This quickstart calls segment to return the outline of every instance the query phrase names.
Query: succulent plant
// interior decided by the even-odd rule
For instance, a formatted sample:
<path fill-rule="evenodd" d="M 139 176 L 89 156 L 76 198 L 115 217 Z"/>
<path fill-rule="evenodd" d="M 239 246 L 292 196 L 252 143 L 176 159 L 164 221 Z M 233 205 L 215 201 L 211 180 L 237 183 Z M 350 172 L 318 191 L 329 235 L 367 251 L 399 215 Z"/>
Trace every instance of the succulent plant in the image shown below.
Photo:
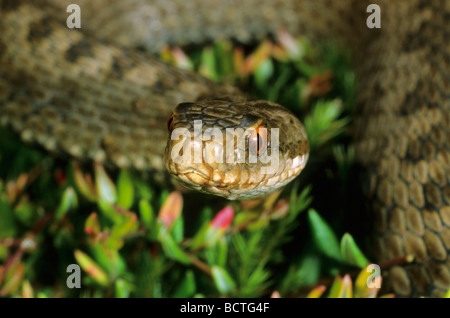
<path fill-rule="evenodd" d="M 286 297 L 292 296 L 300 289 L 315 283 L 320 277 L 341 274 L 351 267 L 363 269 L 352 287 L 350 276 L 338 277 L 329 289 L 328 297 L 374 297 L 377 291 L 364 289 L 364 268 L 370 263 L 344 227 L 342 218 L 352 206 L 348 206 L 353 166 L 353 150 L 348 144 L 348 129 L 354 98 L 354 77 L 346 54 L 332 47 L 317 48 L 301 38 L 293 38 L 285 32 L 279 32 L 277 42 L 267 40 L 252 49 L 240 47 L 229 42 L 221 42 L 187 53 L 178 48 L 164 48 L 161 53 L 162 58 L 179 66 L 194 69 L 215 80 L 233 82 L 257 97 L 278 101 L 303 118 L 312 148 L 309 171 L 282 192 L 262 201 L 232 202 L 202 196 L 200 200 L 172 188 L 162 189 L 150 185 L 147 181 L 131 171 L 109 171 L 97 162 L 90 166 L 60 162 L 31 147 L 24 145 L 6 131 L 2 131 L 0 148 L 0 296 L 13 297 L 223 297 L 257 297 L 270 295 L 273 290 Z M 68 288 L 68 281 L 75 280 L 69 265 L 77 265 L 81 270 L 81 288 Z M 325 286 L 312 289 L 308 297 L 317 297 L 324 294 Z M 323 190 L 323 183 L 329 189 L 335 189 L 331 193 Z M 330 215 L 340 216 L 332 223 Z"/>

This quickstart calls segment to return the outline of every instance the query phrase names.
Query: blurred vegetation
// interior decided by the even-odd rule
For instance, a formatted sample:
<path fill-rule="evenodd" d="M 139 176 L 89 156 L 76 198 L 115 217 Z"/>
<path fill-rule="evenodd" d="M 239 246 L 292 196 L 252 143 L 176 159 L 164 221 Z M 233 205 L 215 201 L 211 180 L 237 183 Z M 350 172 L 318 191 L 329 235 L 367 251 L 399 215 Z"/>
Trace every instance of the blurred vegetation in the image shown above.
<path fill-rule="evenodd" d="M 375 297 L 379 289 L 368 289 L 366 267 L 370 262 L 357 245 L 362 245 L 360 200 L 354 178 L 353 150 L 349 145 L 349 128 L 355 93 L 355 80 L 347 55 L 333 46 L 315 47 L 303 39 L 295 39 L 284 33 L 279 33 L 277 41 L 266 40 L 255 48 L 242 47 L 229 42 L 216 43 L 206 48 L 192 50 L 188 54 L 177 48 L 166 48 L 161 53 L 162 58 L 181 67 L 193 69 L 212 79 L 236 84 L 256 97 L 276 101 L 288 107 L 303 120 L 310 140 L 311 154 L 307 167 L 301 176 L 279 193 L 260 201 L 233 202 L 201 194 L 181 193 L 170 186 L 165 189 L 158 188 L 131 171 L 107 171 L 95 162 L 92 167 L 61 161 L 23 144 L 11 133 L 2 130 L 0 152 L 0 297 L 258 297 L 262 296 L 285 297 Z M 81 266 L 81 288 L 67 288 L 71 273 L 67 268 L 71 263 Z M 325 277 L 333 279 L 328 284 L 317 286 Z M 347 272 L 354 273 L 354 289 L 350 277 Z"/>

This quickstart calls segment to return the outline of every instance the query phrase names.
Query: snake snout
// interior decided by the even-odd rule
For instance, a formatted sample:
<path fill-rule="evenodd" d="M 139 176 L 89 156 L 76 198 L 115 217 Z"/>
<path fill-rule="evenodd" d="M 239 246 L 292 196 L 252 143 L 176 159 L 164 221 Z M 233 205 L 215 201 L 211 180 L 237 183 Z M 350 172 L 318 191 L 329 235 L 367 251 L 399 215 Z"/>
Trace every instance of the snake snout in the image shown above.
<path fill-rule="evenodd" d="M 228 98 L 190 103 L 183 103 L 178 105 L 168 120 L 169 136 L 165 152 L 165 164 L 168 171 L 181 183 L 189 188 L 230 199 L 241 199 L 258 197 L 282 187 L 296 177 L 303 169 L 308 158 L 309 147 L 305 131 L 300 121 L 291 113 L 280 105 L 268 102 L 240 100 L 234 102 Z"/>

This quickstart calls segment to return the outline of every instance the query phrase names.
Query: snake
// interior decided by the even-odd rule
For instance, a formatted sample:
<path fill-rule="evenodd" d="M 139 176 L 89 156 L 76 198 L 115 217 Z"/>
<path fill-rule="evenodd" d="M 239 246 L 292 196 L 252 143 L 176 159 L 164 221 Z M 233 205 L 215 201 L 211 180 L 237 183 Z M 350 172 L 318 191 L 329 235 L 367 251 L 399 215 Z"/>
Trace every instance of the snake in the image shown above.
<path fill-rule="evenodd" d="M 107 166 L 130 169 L 150 174 L 155 181 L 165 185 L 170 172 L 191 188 L 232 199 L 257 196 L 282 186 L 297 176 L 306 164 L 309 152 L 308 140 L 301 122 L 282 106 L 271 102 L 251 99 L 233 86 L 216 83 L 193 72 L 168 65 L 153 55 L 164 45 L 186 45 L 230 38 L 244 43 L 258 40 L 281 29 L 306 37 L 317 43 L 331 41 L 350 49 L 358 86 L 352 132 L 355 160 L 363 168 L 362 183 L 373 222 L 372 248 L 379 262 L 410 254 L 414 255 L 414 262 L 390 267 L 384 274 L 386 287 L 400 296 L 442 296 L 450 286 L 450 129 L 449 76 L 450 62 L 449 33 L 450 3 L 444 0 L 374 1 L 380 9 L 380 28 L 368 28 L 368 1 L 296 0 L 195 0 L 187 1 L 129 0 L 117 2 L 77 0 L 0 0 L 0 124 L 18 134 L 24 142 L 36 144 L 54 155 L 81 160 L 95 160 Z M 167 134 L 179 128 L 191 128 L 195 119 L 203 119 L 205 128 L 254 128 L 246 144 L 256 143 L 257 156 L 268 154 L 269 142 L 260 144 L 263 129 L 279 128 L 279 161 L 275 172 L 261 174 L 261 164 L 212 163 L 178 164 L 167 159 L 176 144 Z M 77 4 L 81 9 L 81 29 L 67 27 L 69 4 Z M 201 142 L 203 147 L 218 141 L 210 138 Z"/>

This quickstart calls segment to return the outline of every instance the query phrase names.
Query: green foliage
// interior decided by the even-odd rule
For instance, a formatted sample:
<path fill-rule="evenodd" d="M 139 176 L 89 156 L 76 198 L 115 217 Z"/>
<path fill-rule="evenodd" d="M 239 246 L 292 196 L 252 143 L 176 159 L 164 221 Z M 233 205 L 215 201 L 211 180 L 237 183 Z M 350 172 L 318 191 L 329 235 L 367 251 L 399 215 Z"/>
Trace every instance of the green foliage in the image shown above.
<path fill-rule="evenodd" d="M 277 289 L 284 296 L 295 295 L 300 288 L 314 284 L 320 277 L 341 272 L 351 266 L 364 267 L 368 262 L 350 234 L 346 234 L 323 217 L 314 193 L 317 184 L 302 176 L 286 188 L 283 193 L 267 198 L 262 202 L 227 202 L 218 198 L 205 198 L 166 189 L 158 189 L 132 171 L 119 171 L 117 175 L 95 162 L 93 168 L 56 162 L 33 148 L 24 146 L 12 135 L 5 131 L 0 147 L 0 295 L 11 297 L 45 297 L 64 296 L 91 297 L 265 297 Z M 266 40 L 249 54 L 227 42 L 221 42 L 202 50 L 194 50 L 189 57 L 179 49 L 162 51 L 162 58 L 183 67 L 194 69 L 215 80 L 233 82 L 257 97 L 281 102 L 304 120 L 311 147 L 310 163 L 312 171 L 325 170 L 347 182 L 353 166 L 353 152 L 345 142 L 354 93 L 354 77 L 345 55 L 333 48 L 316 49 L 303 39 L 294 39 L 283 33 L 278 44 Z M 66 288 L 67 266 L 74 263 L 83 269 L 81 290 Z M 362 292 L 351 291 L 348 279 L 344 277 L 330 287 L 330 296 L 362 295 Z M 313 290 L 310 295 L 322 295 L 322 288 Z M 49 262 L 50 255 L 59 255 L 53 264 Z"/>
<path fill-rule="evenodd" d="M 341 254 L 339 248 L 339 244 L 335 235 L 333 231 L 330 227 L 320 216 L 315 210 L 311 209 L 308 212 L 308 218 L 310 226 L 312 230 L 313 238 L 319 250 L 324 254 L 329 257 L 339 261 L 342 259 Z"/>
<path fill-rule="evenodd" d="M 215 285 L 217 289 L 222 295 L 226 295 L 231 293 L 235 288 L 236 284 L 233 279 L 225 269 L 214 264 L 211 268 L 212 275 Z"/>
<path fill-rule="evenodd" d="M 77 196 L 73 188 L 69 187 L 64 191 L 61 202 L 56 211 L 55 219 L 59 220 L 71 209 L 76 209 L 78 204 L 78 201 Z"/>
<path fill-rule="evenodd" d="M 338 100 L 322 101 L 317 102 L 310 116 L 306 117 L 304 122 L 312 152 L 319 147 L 344 132 L 344 128 L 349 124 L 349 117 L 346 117 L 339 119 L 342 114 L 342 102 Z"/>
<path fill-rule="evenodd" d="M 349 233 L 345 233 L 341 240 L 340 246 L 340 250 L 342 257 L 348 264 L 353 265 L 359 267 L 363 267 L 368 265 L 371 263 L 367 259 L 363 254 L 356 244 L 353 238 Z"/>
<path fill-rule="evenodd" d="M 196 286 L 194 272 L 191 270 L 186 271 L 186 272 L 185 276 L 172 296 L 172 297 L 177 298 L 184 298 L 193 297 L 195 293 L 196 289 Z"/>
<path fill-rule="evenodd" d="M 126 171 L 122 170 L 119 175 L 117 183 L 118 195 L 119 193 L 118 202 L 118 206 L 119 206 L 125 209 L 128 209 L 132 207 L 134 196 L 134 187 L 131 178 L 130 174 Z"/>
<path fill-rule="evenodd" d="M 374 287 L 369 287 L 367 282 L 370 275 L 366 267 L 361 270 L 353 283 L 351 278 L 348 274 L 343 277 L 337 276 L 334 280 L 325 296 L 328 298 L 376 298 L 380 288 Z M 308 294 L 307 298 L 318 298 L 324 295 L 327 289 L 322 285 L 315 288 Z M 392 298 L 395 296 L 391 294 L 385 295 L 381 297 L 385 298 Z"/>
<path fill-rule="evenodd" d="M 450 287 L 445 294 L 444 297 L 445 298 L 450 298 Z"/>

